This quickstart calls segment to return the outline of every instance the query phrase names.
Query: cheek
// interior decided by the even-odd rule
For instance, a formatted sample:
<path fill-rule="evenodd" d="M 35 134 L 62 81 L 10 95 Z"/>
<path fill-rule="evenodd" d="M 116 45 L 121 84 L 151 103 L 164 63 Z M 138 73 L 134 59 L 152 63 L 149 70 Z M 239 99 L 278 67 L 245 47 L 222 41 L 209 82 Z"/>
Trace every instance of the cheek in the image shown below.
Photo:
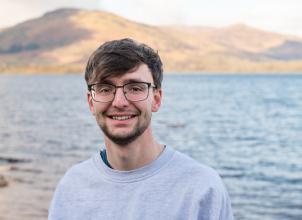
<path fill-rule="evenodd" d="M 107 105 L 102 104 L 98 103 L 94 103 L 93 107 L 92 108 L 93 113 L 94 115 L 99 117 L 105 113 L 108 108 Z"/>
<path fill-rule="evenodd" d="M 154 100 L 148 100 L 146 109 L 148 113 L 149 112 L 152 112 L 153 110 L 153 104 L 154 106 L 153 101 Z"/>

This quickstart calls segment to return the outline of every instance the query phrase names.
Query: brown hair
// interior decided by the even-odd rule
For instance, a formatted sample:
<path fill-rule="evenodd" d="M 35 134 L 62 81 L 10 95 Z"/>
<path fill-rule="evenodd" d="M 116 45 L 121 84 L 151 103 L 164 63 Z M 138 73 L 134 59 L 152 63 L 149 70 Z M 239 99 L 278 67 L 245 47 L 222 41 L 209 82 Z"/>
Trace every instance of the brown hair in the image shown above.
<path fill-rule="evenodd" d="M 109 41 L 101 45 L 98 49 L 93 52 L 88 61 L 85 71 L 85 80 L 88 85 L 92 83 L 100 82 L 110 76 L 117 76 L 122 75 L 130 71 L 135 70 L 139 65 L 143 63 L 147 65 L 153 77 L 154 83 L 157 88 L 161 88 L 161 83 L 163 78 L 163 74 L 162 63 L 158 53 L 148 46 L 144 44 L 139 43 L 129 38 L 125 38 L 125 39 Z"/>

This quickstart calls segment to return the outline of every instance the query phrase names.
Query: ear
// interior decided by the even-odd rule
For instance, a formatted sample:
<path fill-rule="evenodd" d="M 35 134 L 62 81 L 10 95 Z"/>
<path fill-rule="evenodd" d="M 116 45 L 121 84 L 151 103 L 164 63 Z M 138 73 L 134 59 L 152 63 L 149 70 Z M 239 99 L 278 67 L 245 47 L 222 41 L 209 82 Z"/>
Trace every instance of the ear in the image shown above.
<path fill-rule="evenodd" d="M 159 109 L 161 104 L 162 96 L 163 94 L 162 89 L 156 89 L 152 92 L 154 93 L 153 96 L 152 111 L 153 112 L 157 112 Z"/>
<path fill-rule="evenodd" d="M 94 116 L 95 114 L 94 107 L 93 103 L 94 105 L 92 97 L 90 92 L 87 92 L 87 100 L 89 107 L 90 111 Z"/>

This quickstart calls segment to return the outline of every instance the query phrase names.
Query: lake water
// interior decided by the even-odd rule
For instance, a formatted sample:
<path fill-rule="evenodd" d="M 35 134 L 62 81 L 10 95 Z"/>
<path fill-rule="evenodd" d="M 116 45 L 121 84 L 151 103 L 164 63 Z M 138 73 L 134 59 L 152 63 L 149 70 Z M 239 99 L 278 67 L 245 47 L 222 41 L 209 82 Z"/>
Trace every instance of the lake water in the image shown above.
<path fill-rule="evenodd" d="M 155 135 L 161 143 L 171 146 L 216 169 L 222 177 L 228 189 L 232 202 L 234 214 L 237 220 L 241 219 L 256 220 L 262 219 L 269 220 L 302 220 L 302 75 L 227 75 L 166 75 L 164 81 L 164 100 L 160 111 L 154 115 L 153 126 Z M 0 174 L 8 180 L 9 186 L 0 188 L 0 219 L 19 220 L 46 219 L 48 206 L 55 186 L 68 167 L 73 164 L 88 158 L 102 146 L 102 135 L 87 107 L 85 94 L 86 88 L 82 75 L 9 75 L 1 74 L 0 82 Z"/>

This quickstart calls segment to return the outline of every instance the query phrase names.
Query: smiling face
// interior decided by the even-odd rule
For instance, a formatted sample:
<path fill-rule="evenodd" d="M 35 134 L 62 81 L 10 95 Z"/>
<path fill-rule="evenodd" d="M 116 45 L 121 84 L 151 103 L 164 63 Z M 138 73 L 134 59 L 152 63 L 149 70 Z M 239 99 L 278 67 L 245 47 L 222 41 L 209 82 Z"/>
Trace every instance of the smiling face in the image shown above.
<path fill-rule="evenodd" d="M 113 101 L 108 103 L 95 102 L 91 97 L 91 93 L 87 93 L 88 102 L 90 110 L 95 117 L 98 124 L 108 139 L 119 145 L 127 145 L 142 135 L 147 135 L 152 133 L 150 132 L 146 132 L 152 128 L 150 124 L 152 112 L 158 111 L 161 103 L 162 92 L 161 89 L 157 89 L 149 88 L 149 94 L 148 98 L 142 101 L 134 102 L 128 101 L 125 97 L 122 88 L 118 88 L 116 91 L 115 97 Z M 146 64 L 140 64 L 134 71 L 126 73 L 121 76 L 105 78 L 105 82 L 112 84 L 116 86 L 120 86 L 130 82 L 148 82 L 154 84 L 151 72 Z"/>

